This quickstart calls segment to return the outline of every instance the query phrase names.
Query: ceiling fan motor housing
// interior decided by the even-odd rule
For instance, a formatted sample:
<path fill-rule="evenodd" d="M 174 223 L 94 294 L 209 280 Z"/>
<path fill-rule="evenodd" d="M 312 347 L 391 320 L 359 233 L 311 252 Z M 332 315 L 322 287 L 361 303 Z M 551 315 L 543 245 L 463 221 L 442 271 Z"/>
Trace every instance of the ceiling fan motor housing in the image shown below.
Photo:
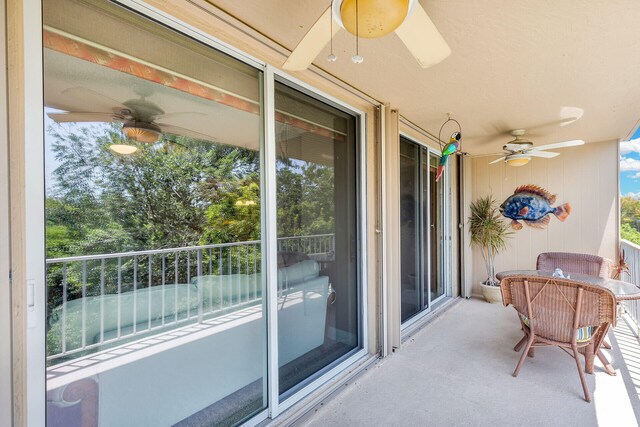
<path fill-rule="evenodd" d="M 376 38 L 384 36 L 396 30 L 412 12 L 417 0 L 337 0 L 333 2 L 332 14 L 335 20 L 350 33 L 365 38 Z M 357 9 L 357 20 L 356 17 L 356 7 Z"/>
<path fill-rule="evenodd" d="M 161 135 L 161 131 L 160 127 L 152 123 L 137 121 L 129 121 L 124 124 L 122 130 L 128 138 L 132 139 L 139 142 L 149 143 L 153 144 L 159 140 Z"/>

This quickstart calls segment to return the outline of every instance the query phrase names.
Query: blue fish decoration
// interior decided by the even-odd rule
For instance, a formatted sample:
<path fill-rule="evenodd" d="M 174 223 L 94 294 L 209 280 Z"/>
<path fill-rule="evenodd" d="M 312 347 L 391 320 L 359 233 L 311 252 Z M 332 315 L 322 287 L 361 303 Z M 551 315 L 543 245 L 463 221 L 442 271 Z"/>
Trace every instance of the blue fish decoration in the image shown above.
<path fill-rule="evenodd" d="M 519 221 L 521 220 L 530 227 L 542 229 L 546 228 L 550 220 L 549 214 L 553 213 L 560 221 L 564 221 L 571 212 L 571 205 L 568 203 L 555 207 L 550 206 L 556 201 L 556 195 L 552 195 L 546 190 L 541 187 L 531 184 L 518 187 L 513 194 L 501 204 L 499 209 L 503 216 L 512 220 L 511 225 L 513 229 L 518 230 L 522 229 L 522 225 Z"/>

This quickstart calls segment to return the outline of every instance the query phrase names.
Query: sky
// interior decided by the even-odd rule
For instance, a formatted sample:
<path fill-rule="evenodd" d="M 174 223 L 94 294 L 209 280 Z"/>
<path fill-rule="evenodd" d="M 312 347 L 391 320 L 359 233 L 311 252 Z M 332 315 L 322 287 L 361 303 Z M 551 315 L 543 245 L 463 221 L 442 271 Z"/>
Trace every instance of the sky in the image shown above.
<path fill-rule="evenodd" d="M 624 141 L 620 143 L 620 189 L 621 195 L 626 196 L 631 195 L 640 198 L 640 128 L 638 128 L 629 141 Z"/>

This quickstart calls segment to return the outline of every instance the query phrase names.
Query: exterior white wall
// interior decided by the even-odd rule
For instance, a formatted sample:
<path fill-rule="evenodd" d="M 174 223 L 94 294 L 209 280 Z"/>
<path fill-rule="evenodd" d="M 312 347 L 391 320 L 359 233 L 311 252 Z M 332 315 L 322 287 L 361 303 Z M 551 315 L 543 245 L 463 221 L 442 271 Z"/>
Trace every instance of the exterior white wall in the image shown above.
<path fill-rule="evenodd" d="M 618 141 L 609 141 L 586 144 L 582 146 L 559 150 L 561 155 L 551 159 L 534 159 L 523 167 L 511 167 L 502 163 L 490 165 L 491 157 L 472 158 L 471 187 L 472 200 L 490 194 L 501 204 L 519 185 L 536 184 L 557 195 L 555 206 L 567 202 L 571 203 L 572 210 L 565 222 L 560 222 L 552 213 L 549 225 L 545 230 L 533 229 L 525 225 L 522 230 L 515 231 L 508 244 L 508 249 L 496 257 L 496 272 L 515 269 L 534 269 L 538 253 L 552 251 L 573 252 L 593 254 L 615 260 L 618 246 Z M 487 278 L 480 251 L 473 248 L 473 294 L 480 294 L 479 282 Z"/>

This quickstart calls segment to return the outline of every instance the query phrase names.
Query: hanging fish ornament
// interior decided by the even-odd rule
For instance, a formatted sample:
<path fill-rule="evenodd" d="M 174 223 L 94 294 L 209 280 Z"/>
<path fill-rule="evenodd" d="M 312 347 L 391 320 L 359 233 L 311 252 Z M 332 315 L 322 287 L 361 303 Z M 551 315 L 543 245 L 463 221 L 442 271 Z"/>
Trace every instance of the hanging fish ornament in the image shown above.
<path fill-rule="evenodd" d="M 564 221 L 571 212 L 571 205 L 568 203 L 555 207 L 550 206 L 556 201 L 556 195 L 552 195 L 546 190 L 541 187 L 530 184 L 518 187 L 511 196 L 502 203 L 499 208 L 503 216 L 512 220 L 511 225 L 513 229 L 519 230 L 523 227 L 519 220 L 521 220 L 530 227 L 542 229 L 546 228 L 550 220 L 549 214 L 553 213 L 560 221 Z"/>
<path fill-rule="evenodd" d="M 446 144 L 442 150 L 440 161 L 437 169 L 436 180 L 437 183 L 443 173 L 448 157 L 453 154 L 457 151 L 459 146 L 459 142 L 461 138 L 461 132 L 454 132 L 451 136 L 450 141 Z"/>

